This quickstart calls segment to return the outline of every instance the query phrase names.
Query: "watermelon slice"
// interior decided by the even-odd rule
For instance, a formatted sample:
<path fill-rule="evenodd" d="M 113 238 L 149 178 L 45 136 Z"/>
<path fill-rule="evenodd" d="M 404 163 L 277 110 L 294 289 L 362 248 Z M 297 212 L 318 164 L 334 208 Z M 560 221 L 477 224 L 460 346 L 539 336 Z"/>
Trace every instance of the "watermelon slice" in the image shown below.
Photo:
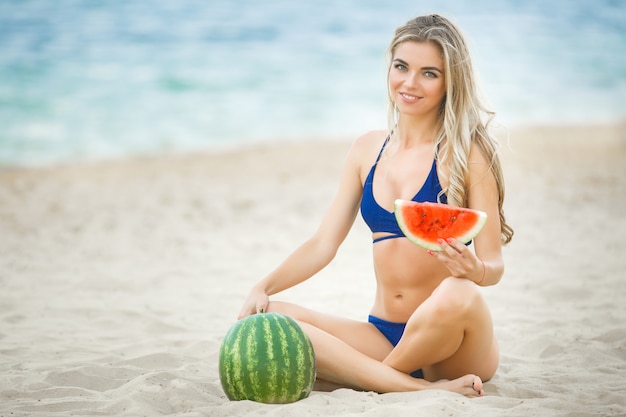
<path fill-rule="evenodd" d="M 409 240 L 426 249 L 434 251 L 443 251 L 437 241 L 440 238 L 444 239 L 451 238 L 457 239 L 463 243 L 467 243 L 479 233 L 485 224 L 487 217 L 486 213 L 477 210 L 455 207 L 445 204 L 425 202 L 421 203 L 404 200 L 395 200 L 395 216 L 399 226 Z"/>

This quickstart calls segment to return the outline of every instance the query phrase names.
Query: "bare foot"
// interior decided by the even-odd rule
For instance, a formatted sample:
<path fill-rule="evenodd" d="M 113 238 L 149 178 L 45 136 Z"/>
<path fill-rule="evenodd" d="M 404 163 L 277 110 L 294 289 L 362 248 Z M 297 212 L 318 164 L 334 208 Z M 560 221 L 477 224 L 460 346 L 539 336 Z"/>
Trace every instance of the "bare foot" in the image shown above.
<path fill-rule="evenodd" d="M 484 395 L 482 380 L 477 376 L 469 374 L 454 380 L 441 380 L 433 383 L 433 388 L 446 390 L 464 395 L 468 397 L 479 397 Z"/>

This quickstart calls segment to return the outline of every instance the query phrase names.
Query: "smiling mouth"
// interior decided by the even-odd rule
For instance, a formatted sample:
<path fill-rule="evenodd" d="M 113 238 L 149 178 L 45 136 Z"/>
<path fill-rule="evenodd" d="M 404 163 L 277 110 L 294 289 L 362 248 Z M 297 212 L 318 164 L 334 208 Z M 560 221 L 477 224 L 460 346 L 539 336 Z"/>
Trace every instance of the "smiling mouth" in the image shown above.
<path fill-rule="evenodd" d="M 420 98 L 420 97 L 412 95 L 405 93 L 400 93 L 400 96 L 406 100 L 409 101 L 414 101 Z"/>

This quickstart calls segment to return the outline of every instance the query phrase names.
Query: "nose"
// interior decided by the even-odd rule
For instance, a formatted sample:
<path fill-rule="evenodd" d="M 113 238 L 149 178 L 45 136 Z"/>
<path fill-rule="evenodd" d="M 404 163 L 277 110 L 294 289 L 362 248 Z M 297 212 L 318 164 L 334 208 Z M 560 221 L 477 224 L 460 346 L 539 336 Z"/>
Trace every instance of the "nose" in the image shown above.
<path fill-rule="evenodd" d="M 404 85 L 407 87 L 415 89 L 419 86 L 419 73 L 417 72 L 410 72 L 404 81 Z"/>

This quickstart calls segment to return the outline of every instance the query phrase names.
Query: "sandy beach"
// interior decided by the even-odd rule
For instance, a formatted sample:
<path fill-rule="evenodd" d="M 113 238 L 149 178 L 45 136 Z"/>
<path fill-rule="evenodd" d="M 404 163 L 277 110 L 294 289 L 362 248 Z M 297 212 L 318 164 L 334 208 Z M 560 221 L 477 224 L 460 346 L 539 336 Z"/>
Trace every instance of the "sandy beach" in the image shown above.
<path fill-rule="evenodd" d="M 0 416 L 343 416 L 609 416 L 626 415 L 626 187 L 626 124 L 604 126 L 530 127 L 500 132 L 507 188 L 506 213 L 517 234 L 505 250 L 506 272 L 498 286 L 482 289 L 491 306 L 501 350 L 501 363 L 495 378 L 485 384 L 486 396 L 474 400 L 443 391 L 381 394 L 344 389 L 313 392 L 309 398 L 293 404 L 275 405 L 227 401 L 220 385 L 217 364 L 220 341 L 233 322 L 249 288 L 313 232 L 335 192 L 338 175 L 350 140 L 279 143 L 223 153 L 205 153 L 66 165 L 36 169 L 0 168 Z M 315 278 L 276 297 L 358 319 L 366 319 L 372 301 L 374 284 L 369 233 L 360 216 L 334 262 Z"/>

